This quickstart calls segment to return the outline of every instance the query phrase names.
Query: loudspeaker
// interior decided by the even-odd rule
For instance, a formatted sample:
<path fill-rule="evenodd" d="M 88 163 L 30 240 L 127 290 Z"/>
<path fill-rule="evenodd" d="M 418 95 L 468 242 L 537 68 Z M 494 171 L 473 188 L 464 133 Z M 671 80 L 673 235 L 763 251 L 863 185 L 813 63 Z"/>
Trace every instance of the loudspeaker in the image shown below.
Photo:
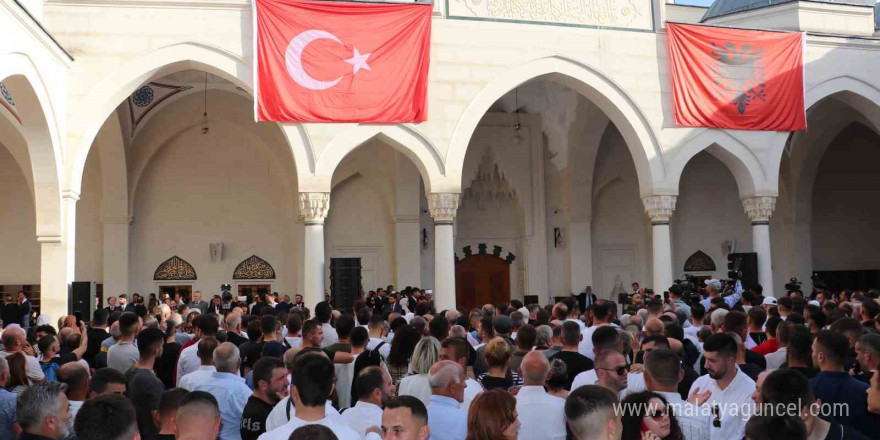
<path fill-rule="evenodd" d="M 751 286 L 758 284 L 758 276 L 757 253 L 751 252 L 753 253 L 738 253 L 730 254 L 729 257 L 734 267 L 738 267 L 742 274 L 741 280 L 744 289 L 747 289 Z"/>
<path fill-rule="evenodd" d="M 539 304 L 539 302 L 538 295 L 524 295 L 524 299 L 523 301 L 526 306 L 534 304 Z"/>
<path fill-rule="evenodd" d="M 91 321 L 94 308 L 96 293 L 97 283 L 88 281 L 84 282 L 72 282 L 69 301 L 69 310 L 71 314 L 79 313 L 81 319 L 88 322 Z"/>
<path fill-rule="evenodd" d="M 330 271 L 331 284 L 330 287 L 333 304 L 336 309 L 343 311 L 349 311 L 354 303 L 361 295 L 362 290 L 361 281 L 361 258 L 331 258 Z"/>

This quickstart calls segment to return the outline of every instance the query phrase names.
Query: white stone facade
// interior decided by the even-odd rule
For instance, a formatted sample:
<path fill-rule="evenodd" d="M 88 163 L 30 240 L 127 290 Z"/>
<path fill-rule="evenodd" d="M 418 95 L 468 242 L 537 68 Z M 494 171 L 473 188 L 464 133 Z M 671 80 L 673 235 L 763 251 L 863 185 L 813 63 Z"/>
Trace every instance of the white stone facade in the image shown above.
<path fill-rule="evenodd" d="M 700 249 L 715 260 L 717 277 L 725 277 L 725 254 L 735 241 L 737 251 L 757 251 L 765 292 L 776 293 L 790 276 L 807 279 L 813 270 L 878 269 L 876 230 L 878 183 L 876 137 L 880 122 L 880 40 L 873 38 L 873 8 L 799 2 L 785 10 L 759 10 L 709 21 L 725 25 L 807 31 L 805 81 L 809 130 L 793 134 L 676 127 L 672 120 L 664 19 L 694 19 L 694 10 L 651 0 L 653 31 L 469 19 L 447 16 L 446 1 L 435 4 L 429 80 L 429 119 L 425 123 L 392 125 L 254 123 L 252 115 L 253 60 L 251 3 L 243 0 L 31 0 L 31 14 L 9 0 L 0 5 L 0 80 L 14 99 L 14 108 L 0 107 L 0 205 L 5 210 L 0 225 L 0 285 L 40 284 L 43 310 L 57 317 L 67 310 L 67 283 L 83 280 L 103 282 L 105 294 L 156 292 L 152 272 L 158 264 L 177 254 L 198 270 L 194 288 L 215 293 L 241 260 L 256 254 L 276 268 L 272 289 L 291 294 L 302 291 L 313 303 L 326 288 L 329 258 L 358 255 L 364 263 L 366 289 L 385 284 L 433 286 L 440 308 L 455 304 L 454 255 L 482 243 L 511 253 L 511 296 L 537 295 L 542 302 L 590 286 L 604 298 L 635 281 L 661 290 L 682 273 L 685 259 Z M 189 88 L 164 101 L 134 128 L 125 104 L 139 87 L 164 80 Z M 209 243 L 225 243 L 225 259 L 211 261 Z M 210 133 L 200 135 L 206 92 Z M 488 222 L 499 225 L 495 230 L 479 230 Z M 488 179 L 475 189 L 476 177 Z"/>

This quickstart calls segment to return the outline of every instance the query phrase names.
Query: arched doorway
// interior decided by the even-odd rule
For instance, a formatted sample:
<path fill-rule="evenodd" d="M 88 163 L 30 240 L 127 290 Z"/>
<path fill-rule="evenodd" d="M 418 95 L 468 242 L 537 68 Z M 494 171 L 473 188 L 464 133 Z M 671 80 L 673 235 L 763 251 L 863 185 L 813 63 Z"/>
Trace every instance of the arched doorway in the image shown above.
<path fill-rule="evenodd" d="M 499 304 L 510 300 L 510 266 L 506 260 L 496 256 L 487 254 L 480 254 L 470 256 L 456 262 L 456 305 L 461 309 L 468 310 L 486 304 Z"/>

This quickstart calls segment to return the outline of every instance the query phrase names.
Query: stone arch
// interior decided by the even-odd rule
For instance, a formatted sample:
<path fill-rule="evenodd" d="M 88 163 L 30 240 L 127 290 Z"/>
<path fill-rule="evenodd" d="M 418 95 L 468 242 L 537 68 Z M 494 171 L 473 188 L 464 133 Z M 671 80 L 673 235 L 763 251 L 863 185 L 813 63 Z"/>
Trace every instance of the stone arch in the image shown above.
<path fill-rule="evenodd" d="M 188 69 L 202 70 L 225 79 L 253 95 L 253 66 L 238 55 L 217 47 L 197 42 L 185 42 L 169 45 L 137 57 L 116 69 L 109 76 L 97 81 L 100 85 L 92 89 L 78 106 L 84 111 L 75 112 L 70 124 L 71 161 L 68 170 L 70 188 L 79 192 L 86 159 L 96 135 L 106 119 L 122 101 L 144 83 L 151 79 Z M 279 125 L 289 145 L 298 174 L 308 173 L 313 162 L 312 151 L 301 127 L 290 128 Z"/>
<path fill-rule="evenodd" d="M 50 241 L 59 240 L 62 235 L 61 212 L 61 191 L 63 159 L 62 147 L 57 118 L 48 89 L 32 60 L 24 54 L 13 53 L 4 55 L 0 61 L 0 79 L 13 96 L 18 117 L 21 136 L 26 144 L 30 169 L 25 174 L 32 188 L 36 213 L 36 235 Z"/>
<path fill-rule="evenodd" d="M 632 98 L 616 83 L 598 70 L 583 62 L 560 56 L 552 56 L 534 60 L 513 68 L 488 83 L 469 104 L 459 120 L 453 133 L 446 156 L 446 180 L 451 184 L 460 185 L 463 166 L 469 142 L 478 124 L 490 107 L 507 92 L 528 81 L 543 77 L 576 91 L 599 107 L 620 130 L 634 161 L 642 195 L 654 194 L 656 182 L 665 182 L 666 171 L 658 141 L 649 122 Z"/>
<path fill-rule="evenodd" d="M 445 174 L 445 168 L 440 154 L 429 139 L 412 127 L 404 124 L 390 126 L 368 125 L 357 125 L 334 137 L 317 159 L 314 176 L 302 175 L 299 185 L 302 192 L 324 192 L 329 191 L 334 171 L 346 156 L 354 150 L 372 139 L 377 139 L 401 152 L 410 159 L 419 171 L 425 184 L 426 191 L 430 193 L 433 189 L 432 183 Z"/>
<path fill-rule="evenodd" d="M 197 276 L 196 271 L 190 263 L 175 255 L 162 263 L 158 266 L 154 273 L 153 279 L 157 281 L 197 280 Z"/>
<path fill-rule="evenodd" d="M 777 191 L 775 187 L 770 187 L 766 181 L 766 174 L 758 158 L 748 147 L 724 130 L 704 129 L 698 134 L 689 139 L 681 146 L 669 165 L 668 171 L 670 180 L 675 183 L 676 188 L 686 165 L 694 156 L 704 150 L 722 162 L 730 170 L 734 177 L 740 194 L 740 198 L 744 198 L 759 195 L 776 195 Z"/>
<path fill-rule="evenodd" d="M 252 255 L 238 264 L 233 272 L 233 280 L 261 280 L 276 279 L 275 269 L 266 261 L 256 255 Z"/>

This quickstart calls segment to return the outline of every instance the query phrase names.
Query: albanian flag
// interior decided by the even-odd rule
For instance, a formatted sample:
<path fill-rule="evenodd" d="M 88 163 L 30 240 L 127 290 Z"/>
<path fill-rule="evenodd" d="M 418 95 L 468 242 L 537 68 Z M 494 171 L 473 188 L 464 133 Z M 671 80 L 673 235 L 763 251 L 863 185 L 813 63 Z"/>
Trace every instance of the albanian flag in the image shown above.
<path fill-rule="evenodd" d="M 757 31 L 668 23 L 668 50 L 673 92 L 673 111 L 676 124 L 684 126 L 722 128 L 748 130 L 794 131 L 806 129 L 804 102 L 804 78 L 803 57 L 805 37 L 803 33 Z"/>

